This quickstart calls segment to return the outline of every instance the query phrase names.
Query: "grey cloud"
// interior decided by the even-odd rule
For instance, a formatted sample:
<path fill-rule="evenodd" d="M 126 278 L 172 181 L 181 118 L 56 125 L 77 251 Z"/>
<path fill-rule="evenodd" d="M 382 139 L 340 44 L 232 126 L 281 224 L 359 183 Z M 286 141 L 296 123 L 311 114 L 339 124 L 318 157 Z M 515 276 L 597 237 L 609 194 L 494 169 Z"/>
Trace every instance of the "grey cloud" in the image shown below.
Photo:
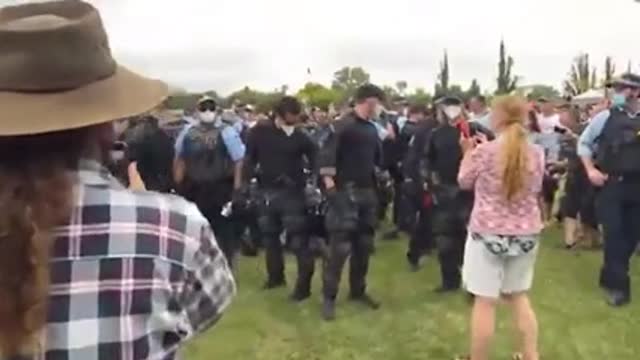
<path fill-rule="evenodd" d="M 192 90 L 202 90 L 215 89 L 222 92 L 233 91 L 238 84 L 248 83 L 262 76 L 264 63 L 259 61 L 260 57 L 257 52 L 247 49 L 191 49 L 183 51 L 161 54 L 124 51 L 122 52 L 115 51 L 117 57 L 120 62 L 146 74 L 152 76 L 160 77 L 168 81 Z"/>

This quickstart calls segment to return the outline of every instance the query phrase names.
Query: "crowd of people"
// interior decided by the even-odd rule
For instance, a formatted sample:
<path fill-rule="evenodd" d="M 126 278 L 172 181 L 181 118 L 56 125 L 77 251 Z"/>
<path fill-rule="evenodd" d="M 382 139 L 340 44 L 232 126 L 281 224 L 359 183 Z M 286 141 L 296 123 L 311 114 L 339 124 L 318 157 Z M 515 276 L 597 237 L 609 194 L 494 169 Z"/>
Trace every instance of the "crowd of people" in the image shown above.
<path fill-rule="evenodd" d="M 640 173 L 639 75 L 626 74 L 611 83 L 607 101 L 581 110 L 560 99 L 524 99 L 515 95 L 494 98 L 491 107 L 482 95 L 465 100 L 444 95 L 429 106 L 386 99 L 382 90 L 373 84 L 362 84 L 342 111 L 307 107 L 293 96 L 282 96 L 270 114 L 256 114 L 251 104 L 238 104 L 224 111 L 213 98 L 201 97 L 190 116 L 168 125 L 153 116 L 168 94 L 166 84 L 132 73 L 114 62 L 97 9 L 78 0 L 67 0 L 0 8 L 0 105 L 4 111 L 0 127 L 0 357 L 10 359 L 172 359 L 184 343 L 217 322 L 236 292 L 234 269 L 241 264 L 240 254 L 265 257 L 265 290 L 287 286 L 284 258 L 288 251 L 296 256 L 297 276 L 290 299 L 299 303 L 311 297 L 311 282 L 318 262 L 322 264 L 322 317 L 329 322 L 336 318 L 336 300 L 345 262 L 349 261 L 349 299 L 373 311 L 382 306 L 367 288 L 367 275 L 379 225 L 391 209 L 394 229 L 381 237 L 392 241 L 404 232 L 409 238 L 406 258 L 410 271 L 419 271 L 422 257 L 435 252 L 441 276 L 438 294 L 464 290 L 473 296 L 470 360 L 487 360 L 494 329 L 496 305 L 501 302 L 511 305 L 521 346 L 514 358 L 538 360 L 537 320 L 527 295 L 531 288 L 541 232 L 552 220 L 561 220 L 565 230 L 565 247 L 573 251 L 581 240 L 598 247 L 604 239 L 604 264 L 599 281 L 612 307 L 630 303 L 629 262 L 640 236 L 634 217 L 640 209 L 637 187 Z"/>

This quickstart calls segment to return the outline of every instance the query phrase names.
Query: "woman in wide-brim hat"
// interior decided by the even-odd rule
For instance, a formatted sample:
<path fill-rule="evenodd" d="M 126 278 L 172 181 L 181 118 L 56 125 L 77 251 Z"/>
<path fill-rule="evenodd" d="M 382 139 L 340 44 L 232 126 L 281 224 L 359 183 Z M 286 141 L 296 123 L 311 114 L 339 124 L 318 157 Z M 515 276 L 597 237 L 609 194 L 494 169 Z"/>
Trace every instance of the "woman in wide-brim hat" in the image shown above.
<path fill-rule="evenodd" d="M 76 0 L 65 0 L 0 8 L 0 358 L 13 359 L 15 355 L 26 355 L 19 358 L 112 359 L 171 358 L 182 341 L 218 318 L 233 292 L 233 279 L 204 220 L 193 206 L 179 199 L 152 193 L 130 193 L 112 179 L 102 165 L 116 137 L 114 121 L 150 110 L 165 99 L 168 89 L 162 82 L 140 76 L 118 65 L 112 57 L 107 37 L 97 10 L 89 4 Z M 173 244 L 183 238 L 204 239 L 213 249 L 204 259 L 217 266 L 207 270 L 214 273 L 218 282 L 198 286 L 225 290 L 205 316 L 188 316 L 199 321 L 191 324 L 183 319 L 190 309 L 183 309 L 170 292 L 173 286 L 188 292 L 191 287 L 183 282 L 189 277 L 168 279 L 168 270 L 148 269 L 148 264 L 162 264 L 159 249 L 156 256 L 152 247 L 147 248 L 145 261 L 140 258 L 140 229 L 147 229 L 146 238 L 149 244 Z M 184 260 L 178 256 L 172 261 L 178 265 Z M 165 258 L 175 256 L 165 249 Z M 189 293 L 186 298 L 198 299 Z"/>

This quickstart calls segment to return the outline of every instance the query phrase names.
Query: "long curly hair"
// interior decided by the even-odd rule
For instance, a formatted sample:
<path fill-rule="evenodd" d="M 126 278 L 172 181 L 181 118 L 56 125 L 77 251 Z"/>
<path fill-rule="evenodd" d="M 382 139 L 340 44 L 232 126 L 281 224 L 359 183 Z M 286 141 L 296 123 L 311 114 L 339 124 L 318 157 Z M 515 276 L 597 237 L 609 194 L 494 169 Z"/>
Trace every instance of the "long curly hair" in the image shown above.
<path fill-rule="evenodd" d="M 71 169 L 76 168 L 87 133 L 83 129 L 41 135 L 10 137 L 0 137 L 0 358 L 26 354 L 36 350 L 39 333 L 47 320 L 49 280 L 49 256 L 53 228 L 69 221 L 73 200 L 73 179 Z"/>

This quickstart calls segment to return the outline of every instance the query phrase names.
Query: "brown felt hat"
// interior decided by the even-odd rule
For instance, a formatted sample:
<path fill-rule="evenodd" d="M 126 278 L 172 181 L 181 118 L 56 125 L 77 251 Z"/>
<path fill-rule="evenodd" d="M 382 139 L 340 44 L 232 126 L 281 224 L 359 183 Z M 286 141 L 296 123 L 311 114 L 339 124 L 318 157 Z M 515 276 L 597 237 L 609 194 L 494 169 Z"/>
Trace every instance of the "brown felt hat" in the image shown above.
<path fill-rule="evenodd" d="M 107 36 L 98 11 L 90 4 L 77 0 L 65 0 L 0 8 L 0 136 L 30 135 L 91 126 L 142 113 L 161 103 L 168 95 L 168 87 L 163 82 L 142 77 L 116 64 L 112 57 Z"/>

